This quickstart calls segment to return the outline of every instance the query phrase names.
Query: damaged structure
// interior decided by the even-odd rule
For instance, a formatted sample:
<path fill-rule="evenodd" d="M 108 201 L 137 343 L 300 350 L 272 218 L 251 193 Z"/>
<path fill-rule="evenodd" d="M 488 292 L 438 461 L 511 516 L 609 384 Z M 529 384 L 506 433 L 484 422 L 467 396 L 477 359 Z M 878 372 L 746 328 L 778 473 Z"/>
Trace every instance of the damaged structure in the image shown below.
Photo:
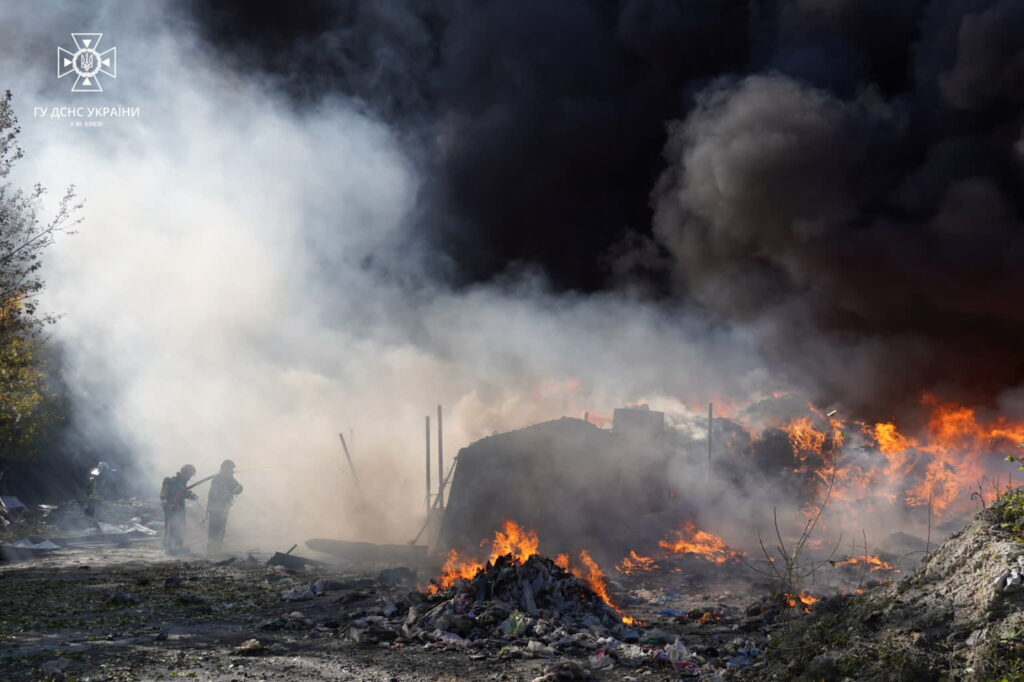
<path fill-rule="evenodd" d="M 666 474 L 673 459 L 682 455 L 666 438 L 663 413 L 646 409 L 628 408 L 616 410 L 612 430 L 606 430 L 580 419 L 562 418 L 479 440 L 460 450 L 438 543 L 441 548 L 467 549 L 476 546 L 506 519 L 514 519 L 537 532 L 548 546 L 546 551 L 573 552 L 586 548 L 610 557 L 623 555 L 637 539 L 633 534 L 645 526 L 662 529 L 665 523 L 642 523 L 637 520 L 661 517 L 680 504 L 666 482 Z"/>

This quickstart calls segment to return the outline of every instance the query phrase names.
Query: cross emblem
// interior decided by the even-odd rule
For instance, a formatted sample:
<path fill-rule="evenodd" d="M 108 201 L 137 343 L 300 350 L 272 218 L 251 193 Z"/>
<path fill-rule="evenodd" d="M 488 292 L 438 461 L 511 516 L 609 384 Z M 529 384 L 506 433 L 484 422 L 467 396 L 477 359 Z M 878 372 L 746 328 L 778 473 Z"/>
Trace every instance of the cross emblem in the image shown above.
<path fill-rule="evenodd" d="M 58 46 L 57 78 L 61 78 L 71 73 L 76 73 L 76 80 L 71 89 L 74 92 L 103 92 L 98 77 L 101 73 L 116 79 L 116 46 L 101 53 L 97 49 L 103 33 L 71 33 L 76 49 L 74 53 Z"/>

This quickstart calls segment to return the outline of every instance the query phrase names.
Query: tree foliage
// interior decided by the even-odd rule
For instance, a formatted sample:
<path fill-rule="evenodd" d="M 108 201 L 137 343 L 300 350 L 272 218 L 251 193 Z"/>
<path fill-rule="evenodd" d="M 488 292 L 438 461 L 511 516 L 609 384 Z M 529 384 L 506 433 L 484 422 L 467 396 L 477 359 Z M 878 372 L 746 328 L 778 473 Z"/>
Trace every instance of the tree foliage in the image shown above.
<path fill-rule="evenodd" d="M 0 101 L 0 460 L 35 457 L 41 436 L 56 417 L 54 395 L 49 391 L 42 359 L 45 327 L 56 322 L 56 315 L 39 310 L 39 296 L 45 285 L 41 272 L 43 255 L 59 233 L 71 233 L 79 220 L 77 214 L 81 204 L 77 202 L 74 187 L 69 187 L 57 205 L 55 215 L 47 221 L 40 218 L 40 207 L 46 190 L 38 183 L 28 191 L 17 188 L 9 179 L 12 168 L 24 153 L 17 141 L 20 130 L 12 105 L 12 93 L 8 90 Z"/>

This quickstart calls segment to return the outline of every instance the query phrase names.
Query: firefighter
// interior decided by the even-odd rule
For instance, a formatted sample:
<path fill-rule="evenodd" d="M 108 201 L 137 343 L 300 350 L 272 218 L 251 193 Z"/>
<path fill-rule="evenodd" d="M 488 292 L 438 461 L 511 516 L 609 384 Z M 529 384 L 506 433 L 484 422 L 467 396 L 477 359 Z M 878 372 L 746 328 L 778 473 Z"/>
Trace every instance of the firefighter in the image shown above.
<path fill-rule="evenodd" d="M 97 522 L 100 518 L 104 499 L 108 497 L 112 483 L 111 479 L 114 471 L 106 461 L 100 461 L 90 472 L 88 487 L 88 499 L 85 511 L 86 516 Z"/>
<path fill-rule="evenodd" d="M 235 496 L 242 492 L 243 488 L 234 477 L 235 463 L 229 459 L 223 462 L 217 475 L 213 477 L 208 497 L 207 510 L 209 523 L 208 536 L 208 554 L 214 554 L 220 551 L 224 538 L 228 514 Z"/>
<path fill-rule="evenodd" d="M 197 499 L 196 495 L 189 490 L 188 482 L 196 473 L 195 466 L 186 463 L 175 476 L 164 478 L 160 496 L 164 512 L 165 522 L 164 549 L 167 554 L 180 554 L 184 549 L 185 532 L 186 528 L 185 501 Z"/>

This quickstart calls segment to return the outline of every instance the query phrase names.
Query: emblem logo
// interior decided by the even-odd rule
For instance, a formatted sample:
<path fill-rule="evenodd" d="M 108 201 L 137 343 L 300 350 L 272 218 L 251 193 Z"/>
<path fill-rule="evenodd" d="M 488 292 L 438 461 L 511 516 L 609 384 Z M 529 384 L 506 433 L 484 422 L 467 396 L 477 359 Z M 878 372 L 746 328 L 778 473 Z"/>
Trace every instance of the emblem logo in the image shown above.
<path fill-rule="evenodd" d="M 71 33 L 76 49 L 73 53 L 58 46 L 57 78 L 61 78 L 72 73 L 76 74 L 76 80 L 71 89 L 74 92 L 103 92 L 99 80 L 100 73 L 116 79 L 116 46 L 102 52 L 97 51 L 103 33 Z"/>

